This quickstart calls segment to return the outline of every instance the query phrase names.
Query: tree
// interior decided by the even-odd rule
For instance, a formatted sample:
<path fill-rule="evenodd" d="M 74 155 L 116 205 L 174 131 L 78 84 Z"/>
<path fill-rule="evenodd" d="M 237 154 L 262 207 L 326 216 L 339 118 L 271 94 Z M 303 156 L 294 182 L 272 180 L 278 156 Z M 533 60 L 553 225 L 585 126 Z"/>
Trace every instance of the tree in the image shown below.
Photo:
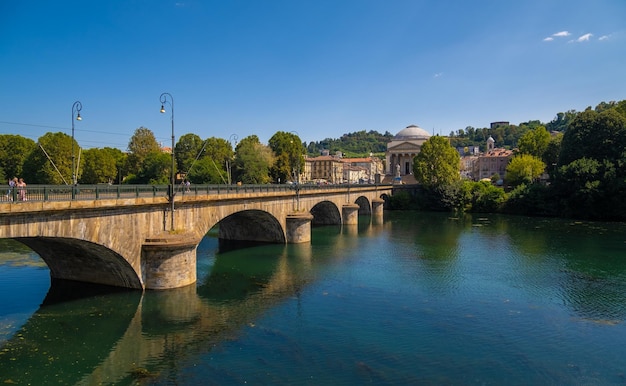
<path fill-rule="evenodd" d="M 199 159 L 194 165 L 187 175 L 187 179 L 192 183 L 197 184 L 222 184 L 227 182 L 227 178 L 226 171 L 211 158 L 207 157 Z"/>
<path fill-rule="evenodd" d="M 189 133 L 181 136 L 175 146 L 175 157 L 178 170 L 187 172 L 195 160 L 200 156 L 200 152 L 205 142 L 196 134 Z"/>
<path fill-rule="evenodd" d="M 508 184 L 515 186 L 524 183 L 529 184 L 537 181 L 540 176 L 545 172 L 545 163 L 535 156 L 528 154 L 519 154 L 512 159 L 507 166 L 506 171 L 505 178 Z"/>
<path fill-rule="evenodd" d="M 94 148 L 85 150 L 82 156 L 83 168 L 83 172 L 79 177 L 79 183 L 84 184 L 110 183 L 115 180 L 118 171 L 115 158 L 111 152 L 101 149 Z"/>
<path fill-rule="evenodd" d="M 60 132 L 56 133 L 47 133 L 38 139 L 39 149 L 34 149 L 24 161 L 23 170 L 24 177 L 27 183 L 42 184 L 72 184 L 72 138 L 67 134 Z"/>
<path fill-rule="evenodd" d="M 241 140 L 236 149 L 236 157 L 234 163 L 234 175 L 236 180 L 243 183 L 256 184 L 262 184 L 271 182 L 269 174 L 270 167 L 274 162 L 274 154 L 270 148 L 260 143 L 259 138 L 255 135 L 251 135 Z"/>
<path fill-rule="evenodd" d="M 520 138 L 518 142 L 518 148 L 520 153 L 525 154 L 529 154 L 539 158 L 542 158 L 547 149 L 550 142 L 550 135 L 544 126 L 537 126 L 535 129 L 528 131 L 523 135 Z"/>
<path fill-rule="evenodd" d="M 144 160 L 149 153 L 156 152 L 161 152 L 161 148 L 152 131 L 145 127 L 141 127 L 136 129 L 128 144 L 128 156 L 126 169 L 128 173 L 138 174 Z"/>
<path fill-rule="evenodd" d="M 146 155 L 135 178 L 131 183 L 146 184 L 166 184 L 170 183 L 171 169 L 171 155 L 158 150 L 150 152 Z"/>
<path fill-rule="evenodd" d="M 304 163 L 303 155 L 306 151 L 298 135 L 281 131 L 277 131 L 269 140 L 269 146 L 276 157 L 275 161 L 270 170 L 271 177 L 275 181 L 281 180 L 286 181 L 295 177 L 294 174 L 300 174 Z"/>
<path fill-rule="evenodd" d="M 562 140 L 561 151 L 559 161 L 559 165 L 566 165 L 573 161 L 584 157 L 599 160 L 608 160 L 612 162 L 621 157 L 621 155 L 626 149 L 626 117 L 622 116 L 616 109 L 610 109 L 599 113 L 592 110 L 587 110 L 577 115 L 572 121 Z"/>
<path fill-rule="evenodd" d="M 439 136 L 432 136 L 422 146 L 421 150 L 414 159 L 413 164 L 414 175 L 417 181 L 427 186 L 438 186 L 452 183 L 460 178 L 460 157 L 457 151 L 451 146 L 446 138 Z"/>
<path fill-rule="evenodd" d="M 10 178 L 23 176 L 23 164 L 31 152 L 38 148 L 35 142 L 31 139 L 23 137 L 19 135 L 0 135 L 0 167 L 3 171 L 5 181 Z"/>

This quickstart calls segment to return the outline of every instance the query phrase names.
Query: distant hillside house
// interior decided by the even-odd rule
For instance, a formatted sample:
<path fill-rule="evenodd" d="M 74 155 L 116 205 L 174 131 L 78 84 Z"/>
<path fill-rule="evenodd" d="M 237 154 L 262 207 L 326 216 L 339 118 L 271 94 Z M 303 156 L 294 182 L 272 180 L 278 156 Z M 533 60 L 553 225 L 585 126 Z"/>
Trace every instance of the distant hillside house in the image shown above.
<path fill-rule="evenodd" d="M 502 148 L 495 148 L 495 140 L 490 136 L 487 140 L 487 151 L 483 154 L 479 156 L 474 164 L 474 171 L 472 174 L 477 182 L 478 181 L 484 178 L 490 178 L 497 173 L 501 178 L 505 178 L 506 168 L 513 155 L 513 151 Z"/>
<path fill-rule="evenodd" d="M 410 125 L 396 134 L 391 141 L 387 144 L 386 159 L 386 175 L 395 175 L 399 169 L 400 175 L 408 175 L 413 173 L 413 159 L 420 151 L 422 146 L 431 136 L 427 131 L 415 125 Z"/>

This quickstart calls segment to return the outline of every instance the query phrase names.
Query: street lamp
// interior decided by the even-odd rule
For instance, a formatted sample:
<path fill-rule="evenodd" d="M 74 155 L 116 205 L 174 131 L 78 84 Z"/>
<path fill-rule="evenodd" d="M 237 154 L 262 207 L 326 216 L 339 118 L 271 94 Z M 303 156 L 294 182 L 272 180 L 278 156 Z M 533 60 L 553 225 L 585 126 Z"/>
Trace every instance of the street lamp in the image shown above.
<path fill-rule="evenodd" d="M 172 162 L 171 169 L 171 178 L 170 185 L 168 188 L 168 198 L 171 204 L 171 231 L 175 230 L 174 229 L 174 203 L 175 189 L 174 191 L 175 183 L 175 152 L 174 148 L 175 146 L 174 123 L 174 101 L 172 95 L 166 92 L 160 95 L 160 99 L 161 105 L 160 113 L 166 113 L 164 106 L 167 103 L 169 103 L 171 108 L 171 158 Z"/>
<path fill-rule="evenodd" d="M 238 136 L 235 134 L 231 134 L 229 138 L 229 144 L 230 142 L 233 149 L 233 153 L 234 152 L 237 144 Z M 232 163 L 229 159 L 227 166 L 228 170 L 228 181 L 229 185 L 232 184 Z M 232 144 L 233 140 L 234 142 L 234 147 Z"/>
<path fill-rule="evenodd" d="M 72 131 L 72 183 L 75 187 L 77 184 L 77 172 L 76 174 L 77 167 L 75 164 L 75 152 L 74 147 L 75 149 L 74 142 L 75 142 L 74 137 L 74 119 L 81 121 L 82 119 L 80 113 L 82 109 L 82 104 L 80 101 L 76 101 L 72 106 L 72 114 L 71 119 L 72 127 L 71 125 Z M 76 119 L 74 117 L 76 111 Z"/>

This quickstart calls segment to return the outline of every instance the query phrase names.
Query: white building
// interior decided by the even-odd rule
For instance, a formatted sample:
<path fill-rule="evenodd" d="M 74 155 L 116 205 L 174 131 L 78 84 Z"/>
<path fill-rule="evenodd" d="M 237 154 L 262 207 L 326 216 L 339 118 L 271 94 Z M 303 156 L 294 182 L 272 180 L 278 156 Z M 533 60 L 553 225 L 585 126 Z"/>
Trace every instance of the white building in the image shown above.
<path fill-rule="evenodd" d="M 401 175 L 408 175 L 413 173 L 413 159 L 420 151 L 422 146 L 431 136 L 427 131 L 415 125 L 410 125 L 396 134 L 387 146 L 386 157 L 386 174 L 395 176 L 398 170 Z"/>

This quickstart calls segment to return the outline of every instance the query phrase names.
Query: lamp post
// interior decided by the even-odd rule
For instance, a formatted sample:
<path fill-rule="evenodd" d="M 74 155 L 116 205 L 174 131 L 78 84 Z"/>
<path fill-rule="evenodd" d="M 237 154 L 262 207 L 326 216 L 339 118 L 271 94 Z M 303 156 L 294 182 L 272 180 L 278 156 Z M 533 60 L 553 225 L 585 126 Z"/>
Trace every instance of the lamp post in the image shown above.
<path fill-rule="evenodd" d="M 234 152 L 237 144 L 238 136 L 235 134 L 231 134 L 229 138 L 229 144 L 230 142 L 233 149 L 233 153 Z M 228 161 L 228 179 L 229 185 L 232 184 L 232 162 Z M 231 141 L 234 141 L 234 146 L 232 145 Z"/>
<path fill-rule="evenodd" d="M 71 156 L 72 166 L 72 182 L 73 186 L 77 186 L 77 172 L 76 174 L 77 166 L 75 165 L 75 161 L 74 130 L 75 132 L 74 125 L 74 118 L 78 121 L 82 120 L 80 113 L 82 109 L 82 104 L 80 101 L 76 101 L 72 106 L 71 126 L 72 132 L 72 152 Z M 74 117 L 76 112 L 76 119 Z M 74 192 L 74 189 L 71 190 Z M 74 196 L 74 194 L 71 195 Z"/>
<path fill-rule="evenodd" d="M 174 229 L 174 213 L 175 179 L 175 152 L 174 148 L 175 146 L 174 123 L 174 101 L 172 95 L 166 92 L 165 92 L 160 95 L 160 99 L 161 105 L 160 113 L 166 113 L 164 106 L 167 103 L 169 103 L 171 108 L 171 158 L 172 162 L 171 169 L 171 178 L 170 185 L 168 188 L 168 198 L 171 204 L 171 231 L 175 230 Z"/>

